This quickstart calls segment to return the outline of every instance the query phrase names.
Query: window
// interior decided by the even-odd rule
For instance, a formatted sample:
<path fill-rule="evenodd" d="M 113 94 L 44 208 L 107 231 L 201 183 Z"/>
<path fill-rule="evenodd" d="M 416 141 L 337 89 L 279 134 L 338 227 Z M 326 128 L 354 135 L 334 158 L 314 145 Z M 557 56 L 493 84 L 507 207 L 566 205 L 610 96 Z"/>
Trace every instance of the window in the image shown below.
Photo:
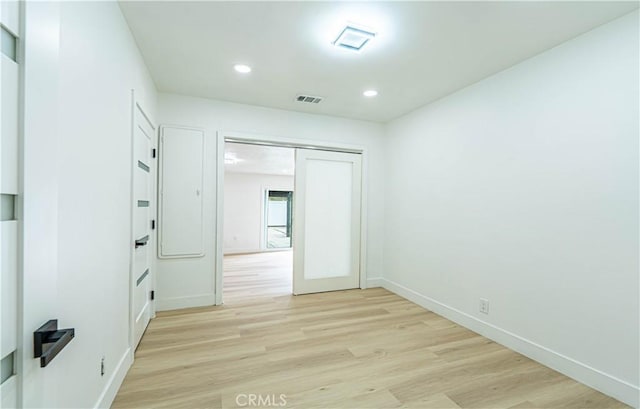
<path fill-rule="evenodd" d="M 293 209 L 292 204 L 293 192 L 289 191 L 274 191 L 268 190 L 266 196 L 266 218 L 265 216 L 266 242 L 267 248 L 292 248 L 292 215 Z"/>

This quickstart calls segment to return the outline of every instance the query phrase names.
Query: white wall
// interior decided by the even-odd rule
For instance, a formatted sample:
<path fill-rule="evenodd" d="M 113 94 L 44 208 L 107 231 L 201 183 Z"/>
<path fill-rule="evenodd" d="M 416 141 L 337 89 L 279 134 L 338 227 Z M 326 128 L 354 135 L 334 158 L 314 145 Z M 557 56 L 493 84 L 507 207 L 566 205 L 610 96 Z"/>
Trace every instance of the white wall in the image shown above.
<path fill-rule="evenodd" d="M 638 366 L 638 14 L 618 20 L 391 123 L 386 141 L 382 125 L 160 93 L 156 117 L 154 88 L 116 2 L 97 3 L 27 4 L 33 18 L 26 37 L 35 57 L 27 67 L 24 156 L 24 284 L 24 407 L 90 407 L 109 404 L 131 357 L 128 350 L 130 223 L 130 89 L 135 88 L 154 121 L 205 128 L 205 257 L 158 261 L 158 307 L 172 308 L 213 303 L 215 254 L 216 131 L 226 130 L 365 146 L 368 154 L 367 277 L 381 277 L 384 252 L 384 285 L 628 402 L 637 405 Z M 76 337 L 50 366 L 41 370 L 29 355 L 31 332 L 47 318 L 59 318 L 62 326 L 76 327 Z M 490 316 L 477 313 L 479 297 L 490 299 Z M 49 31 L 61 24 L 60 45 Z M 100 377 L 100 358 L 106 358 L 106 376 Z"/>
<path fill-rule="evenodd" d="M 50 64 L 38 66 L 36 60 L 27 60 L 27 67 L 39 68 L 56 77 L 45 79 L 57 87 L 58 93 L 46 91 L 46 110 L 27 110 L 26 125 L 41 124 L 40 131 L 25 129 L 25 262 L 25 380 L 24 407 L 91 407 L 110 404 L 132 357 L 129 347 L 129 269 L 131 234 L 130 206 L 131 166 L 131 90 L 135 89 L 142 104 L 153 117 L 155 112 L 155 89 L 124 19 L 116 2 L 65 2 L 59 5 L 59 17 L 49 14 L 54 19 L 45 22 L 32 19 L 36 14 L 28 11 L 42 6 L 31 5 L 27 10 L 28 26 L 56 46 L 59 32 L 59 48 L 39 52 L 53 58 Z M 58 318 L 61 327 L 74 327 L 76 336 L 47 368 L 39 368 L 28 351 L 32 350 L 32 333 L 45 319 Z M 44 234 L 46 244 L 44 262 L 55 264 L 47 267 L 45 280 L 39 280 L 37 265 L 29 266 L 41 250 L 34 240 Z M 26 96 L 27 108 L 43 97 L 37 88 L 39 76 L 27 74 L 28 92 Z M 27 37 L 27 50 L 39 46 L 34 35 Z M 43 228 L 38 218 L 40 214 L 54 218 Z M 105 376 L 100 375 L 101 357 L 105 358 Z M 38 155 L 54 158 L 40 162 Z"/>
<path fill-rule="evenodd" d="M 169 309 L 201 305 L 212 305 L 215 301 L 214 270 L 215 266 L 216 198 L 216 131 L 234 131 L 261 135 L 292 138 L 309 141 L 343 143 L 362 146 L 367 150 L 369 178 L 368 188 L 367 245 L 367 277 L 378 277 L 382 275 L 383 212 L 384 196 L 383 126 L 376 123 L 300 113 L 177 95 L 160 93 L 158 101 L 158 121 L 163 124 L 185 125 L 205 129 L 205 184 L 203 195 L 205 214 L 205 257 L 158 261 L 157 292 L 157 309 Z"/>
<path fill-rule="evenodd" d="M 225 254 L 260 251 L 264 249 L 263 237 L 264 233 L 264 197 L 266 189 L 273 190 L 294 191 L 294 176 L 289 176 L 225 172 L 224 191 L 224 237 L 223 248 Z"/>
<path fill-rule="evenodd" d="M 387 128 L 385 286 L 559 369 L 626 402 L 638 405 L 639 346 L 638 181 L 639 114 L 638 13 L 632 13 L 390 123 Z M 479 298 L 490 300 L 490 315 L 479 314 Z"/>

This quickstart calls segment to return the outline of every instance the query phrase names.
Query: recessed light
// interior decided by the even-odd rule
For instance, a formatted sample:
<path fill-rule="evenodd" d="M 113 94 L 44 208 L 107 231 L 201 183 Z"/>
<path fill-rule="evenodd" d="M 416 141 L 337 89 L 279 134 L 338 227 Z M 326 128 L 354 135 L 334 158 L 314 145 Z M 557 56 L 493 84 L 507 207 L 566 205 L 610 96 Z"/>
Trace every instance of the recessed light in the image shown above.
<path fill-rule="evenodd" d="M 363 92 L 363 95 L 366 97 L 374 97 L 378 95 L 378 92 L 375 90 L 367 90 Z"/>
<path fill-rule="evenodd" d="M 333 43 L 334 45 L 355 51 L 360 51 L 371 39 L 375 37 L 376 33 L 367 29 L 349 24 L 343 30 Z"/>
<path fill-rule="evenodd" d="M 240 73 L 250 73 L 252 69 L 247 65 L 241 64 L 238 64 L 234 65 L 235 72 L 236 71 Z"/>

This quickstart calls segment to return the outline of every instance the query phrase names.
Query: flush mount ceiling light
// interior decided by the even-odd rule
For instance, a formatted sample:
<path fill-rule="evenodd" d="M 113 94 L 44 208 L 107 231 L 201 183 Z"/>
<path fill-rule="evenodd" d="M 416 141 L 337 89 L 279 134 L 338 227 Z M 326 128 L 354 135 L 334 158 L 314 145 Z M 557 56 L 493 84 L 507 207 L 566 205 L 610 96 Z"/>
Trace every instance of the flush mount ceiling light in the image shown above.
<path fill-rule="evenodd" d="M 378 92 L 375 90 L 367 90 L 363 92 L 363 95 L 366 97 L 374 97 L 378 95 Z"/>
<path fill-rule="evenodd" d="M 366 29 L 349 24 L 343 30 L 333 43 L 336 46 L 359 52 L 369 41 L 375 37 L 376 33 L 368 29 Z"/>
<path fill-rule="evenodd" d="M 234 70 L 240 73 L 247 74 L 245 73 L 250 73 L 252 69 L 247 65 L 241 64 L 238 64 L 234 65 Z"/>

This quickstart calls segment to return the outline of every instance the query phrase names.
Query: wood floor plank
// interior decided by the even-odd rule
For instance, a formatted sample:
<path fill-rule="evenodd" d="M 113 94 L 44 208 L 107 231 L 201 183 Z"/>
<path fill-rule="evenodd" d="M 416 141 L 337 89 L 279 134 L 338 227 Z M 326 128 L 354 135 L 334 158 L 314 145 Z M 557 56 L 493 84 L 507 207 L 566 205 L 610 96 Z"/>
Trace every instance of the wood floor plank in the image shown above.
<path fill-rule="evenodd" d="M 159 313 L 151 323 L 136 353 L 136 358 L 113 404 L 113 408 L 223 408 L 248 407 L 242 399 L 252 395 L 262 397 L 262 407 L 268 407 L 283 395 L 289 408 L 625 408 L 623 404 L 383 289 L 354 290 L 296 296 L 291 296 L 291 252 L 270 253 L 225 257 L 225 305 Z"/>
<path fill-rule="evenodd" d="M 442 393 L 437 393 L 418 400 L 407 402 L 403 404 L 402 408 L 412 408 L 419 409 L 428 408 L 451 409 L 456 409 L 461 408 L 456 403 L 449 398 L 446 394 Z"/>

